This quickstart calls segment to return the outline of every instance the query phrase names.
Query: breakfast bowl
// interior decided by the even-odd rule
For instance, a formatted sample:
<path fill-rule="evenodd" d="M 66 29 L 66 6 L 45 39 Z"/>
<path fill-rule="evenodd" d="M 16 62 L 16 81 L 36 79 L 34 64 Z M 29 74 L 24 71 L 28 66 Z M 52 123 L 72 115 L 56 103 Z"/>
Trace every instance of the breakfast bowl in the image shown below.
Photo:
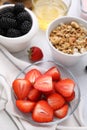
<path fill-rule="evenodd" d="M 51 22 L 49 26 L 46 31 L 46 35 L 47 41 L 50 47 L 52 54 L 53 58 L 58 62 L 66 66 L 70 66 L 74 65 L 83 58 L 83 55 L 84 57 L 87 53 L 87 47 L 86 43 L 87 37 L 87 22 L 84 20 L 80 18 L 76 17 L 64 16 L 65 17 L 58 18 Z"/>
<path fill-rule="evenodd" d="M 15 4 L 9 4 L 1 5 L 0 8 L 0 44 L 1 44 L 6 48 L 7 48 L 8 51 L 14 53 L 14 52 L 18 52 L 25 49 L 28 45 L 31 38 L 34 36 L 38 29 L 38 24 L 36 16 L 34 15 L 32 11 L 25 7 L 24 6 L 22 3 L 19 3 Z"/>
<path fill-rule="evenodd" d="M 45 127 L 50 126 L 61 123 L 61 122 L 70 117 L 77 108 L 79 104 L 80 100 L 80 90 L 78 84 L 78 83 L 72 74 L 67 68 L 56 62 L 52 61 L 39 61 L 41 62 L 37 62 L 28 66 L 19 73 L 12 83 L 12 100 L 16 114 L 14 114 L 18 117 L 27 121 L 31 124 L 35 126 L 43 126 Z M 64 89 L 62 93 L 57 91 L 58 90 L 56 85 L 63 81 L 65 84 L 66 88 L 67 86 L 71 88 L 72 88 L 73 85 L 73 89 L 74 95 L 72 94 L 66 96 L 61 94 L 66 93 Z M 24 87 L 22 83 L 26 81 L 24 80 L 28 80 L 30 82 L 29 85 L 29 90 L 25 97 L 24 91 L 25 91 Z M 28 103 L 28 102 L 33 103 L 31 102 L 35 103 L 33 106 L 32 110 L 28 109 L 28 104 L 27 105 L 27 107 L 24 103 Z M 62 108 L 64 109 L 58 113 L 63 113 L 58 115 L 60 116 L 56 116 L 56 114 L 52 114 L 57 110 L 61 109 Z M 57 105 L 55 106 L 60 106 L 59 108 L 54 108 L 52 105 L 56 103 Z M 62 97 L 57 100 L 56 102 L 56 98 L 57 99 L 55 95 Z M 63 103 L 61 106 L 57 104 L 59 101 L 59 104 Z M 37 96 L 38 94 L 39 91 L 39 97 Z M 30 83 L 32 84 L 30 88 Z M 64 83 L 63 85 L 60 87 L 64 86 Z M 50 100 L 54 98 L 54 100 Z M 21 83 L 21 87 L 20 85 Z M 64 114 L 63 112 L 64 110 Z"/>

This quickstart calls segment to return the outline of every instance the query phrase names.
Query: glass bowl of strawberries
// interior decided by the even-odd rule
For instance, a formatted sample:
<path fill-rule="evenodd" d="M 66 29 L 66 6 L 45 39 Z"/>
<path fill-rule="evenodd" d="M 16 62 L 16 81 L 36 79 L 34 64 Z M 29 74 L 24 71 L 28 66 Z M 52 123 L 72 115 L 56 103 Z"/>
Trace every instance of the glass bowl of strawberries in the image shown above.
<path fill-rule="evenodd" d="M 56 62 L 52 61 L 41 61 L 30 65 L 20 72 L 16 78 L 12 83 L 12 92 L 13 102 L 16 109 L 23 119 L 26 120 L 33 125 L 38 126 L 49 126 L 60 123 L 72 115 L 73 113 L 77 108 L 79 104 L 80 100 L 80 90 L 77 82 L 73 75 L 67 68 Z"/>

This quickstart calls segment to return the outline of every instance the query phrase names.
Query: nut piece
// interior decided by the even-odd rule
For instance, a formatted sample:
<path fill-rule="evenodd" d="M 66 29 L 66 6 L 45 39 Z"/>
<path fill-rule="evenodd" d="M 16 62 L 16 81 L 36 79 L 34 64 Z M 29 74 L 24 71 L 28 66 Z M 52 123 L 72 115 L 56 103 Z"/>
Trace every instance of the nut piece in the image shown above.
<path fill-rule="evenodd" d="M 78 23 L 73 21 L 72 23 L 71 21 L 71 26 L 75 28 L 79 28 L 79 24 Z"/>

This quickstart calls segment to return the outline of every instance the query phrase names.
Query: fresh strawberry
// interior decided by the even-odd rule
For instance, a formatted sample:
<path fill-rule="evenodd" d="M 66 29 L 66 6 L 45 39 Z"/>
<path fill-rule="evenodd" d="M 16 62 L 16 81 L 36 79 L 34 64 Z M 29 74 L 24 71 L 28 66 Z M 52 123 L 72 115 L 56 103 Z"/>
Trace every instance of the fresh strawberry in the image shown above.
<path fill-rule="evenodd" d="M 40 71 L 37 69 L 32 69 L 25 74 L 25 79 L 29 80 L 33 85 L 35 81 L 39 76 L 41 76 L 42 75 Z"/>
<path fill-rule="evenodd" d="M 38 101 L 40 99 L 41 93 L 41 92 L 34 88 L 33 88 L 29 91 L 28 98 L 29 100 L 34 101 Z"/>
<path fill-rule="evenodd" d="M 60 78 L 60 73 L 58 69 L 54 66 L 52 67 L 47 71 L 46 70 L 45 74 L 48 75 L 52 76 L 52 78 L 55 82 L 55 80 L 59 80 Z"/>
<path fill-rule="evenodd" d="M 66 78 L 67 79 L 63 79 L 59 81 L 55 84 L 55 88 L 57 92 L 58 92 L 65 97 L 67 97 L 71 96 L 74 90 L 75 84 L 75 83 L 72 79 Z"/>
<path fill-rule="evenodd" d="M 40 77 L 36 79 L 34 86 L 34 88 L 38 89 L 39 91 L 46 92 L 53 90 L 52 77 L 47 75 L 44 75 L 40 76 Z"/>
<path fill-rule="evenodd" d="M 17 79 L 13 81 L 12 86 L 15 94 L 18 99 L 25 99 L 27 96 L 31 88 L 31 83 L 26 79 Z"/>
<path fill-rule="evenodd" d="M 54 88 L 54 86 L 56 82 L 54 81 L 52 82 L 53 86 L 53 89 L 51 91 L 43 92 L 43 94 L 45 97 L 46 98 L 50 95 L 56 92 Z"/>
<path fill-rule="evenodd" d="M 75 91 L 73 91 L 72 95 L 68 97 L 65 97 L 65 100 L 68 102 L 72 101 L 75 97 Z"/>
<path fill-rule="evenodd" d="M 39 100 L 41 101 L 37 102 L 36 106 L 35 104 L 34 110 L 32 114 L 32 117 L 34 121 L 42 123 L 45 122 L 49 122 L 53 120 L 53 110 L 47 102 L 48 101 L 43 100 Z"/>
<path fill-rule="evenodd" d="M 33 110 L 36 103 L 31 101 L 25 100 L 16 100 L 16 105 L 18 109 L 22 112 L 27 113 L 32 111 Z"/>
<path fill-rule="evenodd" d="M 43 94 L 46 98 L 50 95 L 56 92 L 55 91 L 54 88 L 52 91 L 44 92 L 43 93 Z"/>
<path fill-rule="evenodd" d="M 57 82 L 55 81 L 53 81 L 53 85 L 54 91 L 56 91 L 55 88 L 55 86 Z"/>
<path fill-rule="evenodd" d="M 67 105 L 69 104 L 64 104 L 64 106 L 59 109 L 55 111 L 54 110 L 54 114 L 57 118 L 61 118 L 60 119 L 65 117 L 67 115 L 69 106 Z"/>
<path fill-rule="evenodd" d="M 41 60 L 43 57 L 43 53 L 41 49 L 39 47 L 33 46 L 33 48 L 32 46 L 28 52 L 29 52 L 29 59 L 33 62 L 35 62 Z"/>
<path fill-rule="evenodd" d="M 60 108 L 64 105 L 65 101 L 63 97 L 64 96 L 59 95 L 61 94 L 55 93 L 53 94 L 52 94 L 49 96 L 48 96 L 47 100 L 49 105 L 54 109 L 52 110 L 56 110 Z"/>

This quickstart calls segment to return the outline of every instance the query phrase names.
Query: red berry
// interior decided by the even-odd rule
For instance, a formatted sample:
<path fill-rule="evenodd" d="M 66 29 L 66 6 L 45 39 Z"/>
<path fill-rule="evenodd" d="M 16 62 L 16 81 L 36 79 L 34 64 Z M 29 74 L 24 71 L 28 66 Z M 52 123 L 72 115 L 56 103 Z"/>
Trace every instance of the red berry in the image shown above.
<path fill-rule="evenodd" d="M 54 110 L 54 114 L 57 118 L 61 118 L 60 119 L 65 117 L 67 115 L 69 107 L 68 104 L 64 104 L 64 106 L 63 106 L 59 109 L 55 111 Z"/>
<path fill-rule="evenodd" d="M 47 102 L 48 101 L 42 100 L 41 100 L 38 102 L 37 103 L 34 108 L 34 110 L 32 114 L 32 117 L 34 121 L 39 122 L 49 122 L 53 120 L 53 110 Z"/>
<path fill-rule="evenodd" d="M 30 61 L 35 62 L 41 60 L 43 58 L 43 54 L 42 50 L 38 47 L 34 46 L 33 48 L 32 46 L 28 52 L 29 52 L 29 60 L 32 60 Z"/>

